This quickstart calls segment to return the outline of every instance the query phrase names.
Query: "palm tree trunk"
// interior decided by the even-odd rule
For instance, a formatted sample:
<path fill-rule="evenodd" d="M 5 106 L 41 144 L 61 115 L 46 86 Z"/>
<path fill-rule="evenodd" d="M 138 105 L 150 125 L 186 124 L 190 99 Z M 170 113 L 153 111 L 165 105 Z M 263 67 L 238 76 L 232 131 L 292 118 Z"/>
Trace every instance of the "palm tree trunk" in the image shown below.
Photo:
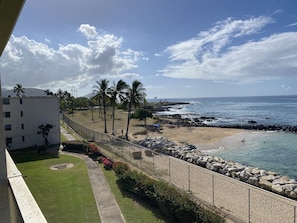
<path fill-rule="evenodd" d="M 91 108 L 92 120 L 94 123 L 94 118 L 93 111 L 94 107 L 93 109 L 93 105 L 91 105 Z"/>
<path fill-rule="evenodd" d="M 113 106 L 112 109 L 112 135 L 115 135 L 114 123 L 115 119 L 115 106 Z"/>
<path fill-rule="evenodd" d="M 131 109 L 132 111 L 131 105 L 129 105 L 128 114 L 127 126 L 126 131 L 126 136 L 125 134 L 126 140 L 129 140 L 128 133 L 130 121 L 131 113 Z"/>
<path fill-rule="evenodd" d="M 104 133 L 107 133 L 107 129 L 106 118 L 106 104 L 107 103 L 103 102 L 103 106 L 104 118 L 104 126 L 105 130 L 104 128 Z"/>

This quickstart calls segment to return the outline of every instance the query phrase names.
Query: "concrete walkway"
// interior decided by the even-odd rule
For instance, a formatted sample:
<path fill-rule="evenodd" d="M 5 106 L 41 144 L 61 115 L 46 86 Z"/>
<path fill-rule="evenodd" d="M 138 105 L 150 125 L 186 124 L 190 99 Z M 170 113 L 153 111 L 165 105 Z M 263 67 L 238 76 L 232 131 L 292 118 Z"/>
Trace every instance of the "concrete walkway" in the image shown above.
<path fill-rule="evenodd" d="M 61 154 L 68 154 L 80 158 L 84 160 L 88 169 L 89 178 L 93 191 L 98 210 L 102 223 L 124 223 L 126 222 L 118 205 L 113 195 L 109 186 L 101 169 L 96 162 L 95 163 L 92 159 L 85 155 L 81 154 L 66 152 L 61 152 Z M 70 133 L 62 127 L 60 127 L 62 134 L 70 140 L 74 140 L 72 133 Z"/>

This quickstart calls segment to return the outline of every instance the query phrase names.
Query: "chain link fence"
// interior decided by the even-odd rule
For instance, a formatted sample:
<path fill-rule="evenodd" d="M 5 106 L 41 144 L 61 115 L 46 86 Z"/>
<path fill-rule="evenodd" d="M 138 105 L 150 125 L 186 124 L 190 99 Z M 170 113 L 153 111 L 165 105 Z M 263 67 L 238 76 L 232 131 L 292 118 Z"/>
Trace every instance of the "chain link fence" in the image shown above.
<path fill-rule="evenodd" d="M 140 169 L 153 177 L 169 182 L 177 187 L 186 191 L 202 202 L 210 207 L 218 208 L 236 222 L 248 222 L 271 223 L 273 222 L 278 223 L 282 222 L 297 223 L 296 210 L 297 202 L 287 198 L 242 182 L 206 169 L 185 161 L 163 154 L 151 150 L 141 146 L 108 134 L 100 133 L 79 124 L 65 116 L 64 121 L 79 134 L 87 139 L 94 141 L 103 146 L 111 152 L 118 155 L 129 163 Z"/>

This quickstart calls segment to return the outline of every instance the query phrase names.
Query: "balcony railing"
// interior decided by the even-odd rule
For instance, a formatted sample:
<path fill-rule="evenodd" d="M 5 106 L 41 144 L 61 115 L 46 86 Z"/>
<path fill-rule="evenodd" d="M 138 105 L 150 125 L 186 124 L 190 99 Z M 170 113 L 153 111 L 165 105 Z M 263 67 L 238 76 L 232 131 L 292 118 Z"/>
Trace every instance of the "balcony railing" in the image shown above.
<path fill-rule="evenodd" d="M 34 198 L 26 184 L 20 172 L 17 168 L 14 162 L 6 150 L 7 174 L 9 186 L 9 196 L 10 222 L 16 223 L 14 222 L 34 223 L 38 222 L 39 223 L 45 223 L 47 222 L 44 216 Z"/>

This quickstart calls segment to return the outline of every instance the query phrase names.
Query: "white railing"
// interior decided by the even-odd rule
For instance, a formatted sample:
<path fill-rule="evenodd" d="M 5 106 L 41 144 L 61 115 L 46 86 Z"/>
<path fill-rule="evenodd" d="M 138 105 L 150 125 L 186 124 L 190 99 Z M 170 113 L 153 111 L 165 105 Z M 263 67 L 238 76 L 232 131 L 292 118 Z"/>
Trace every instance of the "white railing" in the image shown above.
<path fill-rule="evenodd" d="M 34 223 L 38 222 L 39 223 L 45 223 L 47 222 L 44 216 L 34 198 L 26 184 L 20 172 L 17 168 L 14 162 L 6 150 L 7 175 L 9 186 L 9 196 L 10 222 L 15 223 L 15 222 Z"/>

